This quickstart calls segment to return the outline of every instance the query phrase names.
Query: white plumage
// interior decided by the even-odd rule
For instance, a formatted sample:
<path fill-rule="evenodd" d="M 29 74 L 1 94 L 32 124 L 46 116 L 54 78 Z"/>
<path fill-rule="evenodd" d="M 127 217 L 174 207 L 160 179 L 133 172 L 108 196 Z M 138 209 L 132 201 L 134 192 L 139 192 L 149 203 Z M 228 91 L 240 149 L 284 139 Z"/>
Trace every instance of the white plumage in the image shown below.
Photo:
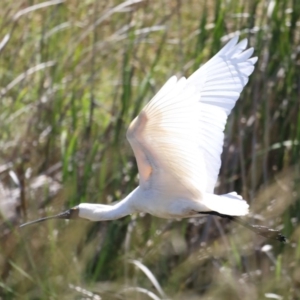
<path fill-rule="evenodd" d="M 235 193 L 231 193 L 222 197 L 212 194 L 219 174 L 224 135 L 224 130 L 227 118 L 254 68 L 257 57 L 250 58 L 253 53 L 253 48 L 246 50 L 247 40 L 244 40 L 237 44 L 238 37 L 234 37 L 225 47 L 187 79 L 183 77 L 178 80 L 175 76 L 171 77 L 157 94 L 145 107 L 139 115 L 131 124 L 127 133 L 127 137 L 134 151 L 138 166 L 140 179 L 140 185 L 139 189 L 146 192 L 155 191 L 155 199 L 144 201 L 138 205 L 139 209 L 147 211 L 149 205 L 152 214 L 164 217 L 187 217 L 198 211 L 216 211 L 221 214 L 227 214 L 236 216 L 248 214 L 248 204 Z"/>
<path fill-rule="evenodd" d="M 67 218 L 80 217 L 95 221 L 116 219 L 135 212 L 146 212 L 164 218 L 183 218 L 211 212 L 232 216 L 242 216 L 248 214 L 248 203 L 235 192 L 219 196 L 212 193 L 219 173 L 221 162 L 220 156 L 222 151 L 225 125 L 228 117 L 249 77 L 253 71 L 257 57 L 252 57 L 253 47 L 246 50 L 247 44 L 247 39 L 237 43 L 239 37 L 235 37 L 210 60 L 200 68 L 187 79 L 183 77 L 178 80 L 175 76 L 171 77 L 156 95 L 130 124 L 127 135 L 137 161 L 140 185 L 123 200 L 114 205 L 110 205 L 83 203 L 72 209 L 51 218 Z"/>

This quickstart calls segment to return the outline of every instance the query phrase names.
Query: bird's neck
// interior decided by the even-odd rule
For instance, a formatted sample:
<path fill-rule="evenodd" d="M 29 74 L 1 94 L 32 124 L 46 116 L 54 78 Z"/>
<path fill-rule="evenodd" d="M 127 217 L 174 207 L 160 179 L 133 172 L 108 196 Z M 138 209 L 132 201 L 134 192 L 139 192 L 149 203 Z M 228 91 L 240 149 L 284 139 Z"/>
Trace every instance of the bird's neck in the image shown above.
<path fill-rule="evenodd" d="M 136 194 L 134 190 L 133 192 L 124 199 L 117 203 L 113 205 L 96 204 L 88 203 L 83 203 L 79 205 L 79 217 L 91 220 L 92 221 L 98 221 L 113 220 L 121 218 L 132 213 L 136 212 L 134 203 L 136 199 Z"/>

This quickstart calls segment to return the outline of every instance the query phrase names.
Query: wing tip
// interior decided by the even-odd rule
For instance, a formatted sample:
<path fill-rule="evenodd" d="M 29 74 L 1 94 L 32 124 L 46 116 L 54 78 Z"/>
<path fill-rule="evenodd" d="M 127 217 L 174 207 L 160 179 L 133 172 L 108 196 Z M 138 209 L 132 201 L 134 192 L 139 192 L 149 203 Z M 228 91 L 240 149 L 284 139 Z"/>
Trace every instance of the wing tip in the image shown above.
<path fill-rule="evenodd" d="M 257 56 L 253 57 L 252 57 L 248 59 L 249 63 L 250 61 L 254 66 L 258 60 L 258 57 Z"/>

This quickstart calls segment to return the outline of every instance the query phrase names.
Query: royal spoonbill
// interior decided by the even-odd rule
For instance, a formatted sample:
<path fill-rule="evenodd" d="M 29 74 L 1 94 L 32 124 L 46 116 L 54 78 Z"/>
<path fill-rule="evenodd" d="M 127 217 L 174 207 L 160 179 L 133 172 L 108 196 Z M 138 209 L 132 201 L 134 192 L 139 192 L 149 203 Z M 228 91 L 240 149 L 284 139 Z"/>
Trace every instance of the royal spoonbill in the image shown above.
<path fill-rule="evenodd" d="M 108 205 L 92 203 L 83 203 L 60 214 L 26 223 L 20 227 L 51 219 L 65 219 L 82 218 L 94 221 L 114 220 L 136 212 L 145 212 L 161 218 L 180 218 L 197 217 L 204 214 L 215 215 L 235 221 L 263 236 L 285 241 L 285 237 L 279 231 L 260 226 L 252 225 L 240 218 L 247 215 L 249 206 L 245 200 L 235 192 L 221 195 L 213 194 L 221 164 L 221 155 L 223 146 L 224 130 L 227 118 L 235 104 L 254 69 L 258 57 L 251 57 L 253 53 L 253 48 L 247 48 L 247 40 L 245 39 L 238 43 L 238 37 L 234 37 L 212 58 L 188 78 L 183 77 L 179 79 L 175 76 L 171 77 L 131 123 L 127 132 L 127 138 L 133 150 L 137 163 L 139 175 L 139 186 L 124 199 L 114 205 Z"/>

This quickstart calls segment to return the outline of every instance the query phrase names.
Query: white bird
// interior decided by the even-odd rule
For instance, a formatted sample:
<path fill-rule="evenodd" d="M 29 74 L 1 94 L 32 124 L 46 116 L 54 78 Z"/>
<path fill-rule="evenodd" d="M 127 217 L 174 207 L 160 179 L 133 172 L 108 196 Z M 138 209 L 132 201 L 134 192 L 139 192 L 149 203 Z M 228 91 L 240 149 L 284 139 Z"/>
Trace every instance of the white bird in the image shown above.
<path fill-rule="evenodd" d="M 224 130 L 227 118 L 235 104 L 254 69 L 258 57 L 251 57 L 255 49 L 251 48 L 246 50 L 247 40 L 245 39 L 238 43 L 238 37 L 234 37 L 211 59 L 195 72 L 187 80 L 184 76 L 178 80 L 176 76 L 171 77 L 154 97 L 131 123 L 127 132 L 127 137 L 135 155 L 139 174 L 139 186 L 124 199 L 114 205 L 83 203 L 58 215 L 44 218 L 21 225 L 22 226 L 54 218 L 82 218 L 94 221 L 114 220 L 136 212 L 148 213 L 161 218 L 180 218 L 195 217 L 206 214 L 216 215 L 234 220 L 264 236 L 284 240 L 283 236 L 277 231 L 260 226 L 251 225 L 237 217 L 248 215 L 248 203 L 234 191 L 223 195 L 214 195 L 214 188 L 216 184 L 221 164 L 221 155 L 223 146 Z"/>

